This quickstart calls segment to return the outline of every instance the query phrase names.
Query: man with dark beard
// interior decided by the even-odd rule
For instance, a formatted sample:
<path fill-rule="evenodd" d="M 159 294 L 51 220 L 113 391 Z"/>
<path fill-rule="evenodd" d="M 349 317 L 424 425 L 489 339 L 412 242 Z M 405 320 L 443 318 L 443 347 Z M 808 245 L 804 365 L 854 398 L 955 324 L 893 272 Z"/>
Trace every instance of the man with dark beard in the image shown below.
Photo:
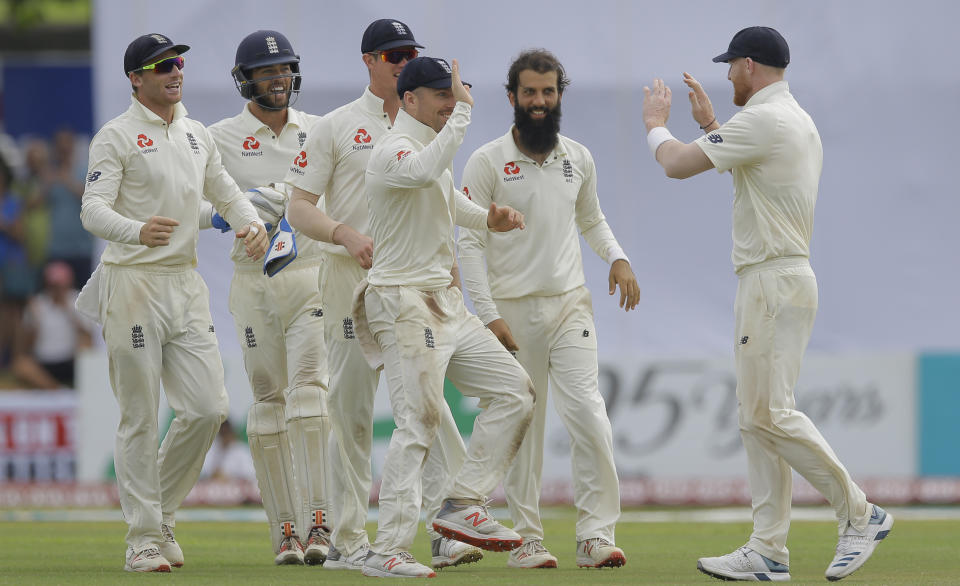
<path fill-rule="evenodd" d="M 512 551 L 507 565 L 522 568 L 556 568 L 557 560 L 542 544 L 544 536 L 539 511 L 546 400 L 549 379 L 554 393 L 554 403 L 570 435 L 574 476 L 574 502 L 577 508 L 577 565 L 583 567 L 617 567 L 626 564 L 624 553 L 614 545 L 614 529 L 620 513 L 618 479 L 614 463 L 611 428 L 598 386 L 597 345 L 590 293 L 585 287 L 578 231 L 596 253 L 610 264 L 609 295 L 620 286 L 620 305 L 626 312 L 636 307 L 640 290 L 627 258 L 610 229 L 599 206 L 594 160 L 586 147 L 559 134 L 561 94 L 569 82 L 559 61 L 547 50 L 524 51 L 510 66 L 506 88 L 516 122 L 507 134 L 474 151 L 465 168 L 463 192 L 480 206 L 507 205 L 529 214 L 525 232 L 499 233 L 462 229 L 459 245 L 462 276 L 480 319 L 517 358 L 534 382 L 537 395 L 533 421 L 504 483 L 508 507 L 524 545 Z"/>

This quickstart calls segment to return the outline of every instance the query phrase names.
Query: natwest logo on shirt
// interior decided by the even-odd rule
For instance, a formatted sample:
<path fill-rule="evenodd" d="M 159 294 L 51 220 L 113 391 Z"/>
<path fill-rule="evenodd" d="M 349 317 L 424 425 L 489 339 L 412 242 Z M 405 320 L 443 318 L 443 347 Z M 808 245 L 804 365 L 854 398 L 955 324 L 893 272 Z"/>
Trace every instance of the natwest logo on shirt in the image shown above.
<path fill-rule="evenodd" d="M 524 179 L 524 175 L 520 174 L 521 170 L 519 166 L 513 161 L 507 163 L 504 167 L 504 172 L 506 176 L 502 178 L 504 182 L 517 181 Z"/>
<path fill-rule="evenodd" d="M 372 138 L 367 131 L 363 128 L 359 128 L 356 133 L 354 138 L 354 142 L 361 144 L 366 144 L 371 142 Z"/>
<path fill-rule="evenodd" d="M 307 155 L 305 151 L 300 151 L 296 156 L 293 161 L 293 163 L 290 168 L 290 171 L 296 174 L 301 175 L 305 174 L 303 170 L 301 170 L 307 166 Z"/>
<path fill-rule="evenodd" d="M 140 133 L 137 137 L 137 145 L 141 148 L 145 148 L 153 145 L 153 140 L 149 138 L 144 134 Z"/>
<path fill-rule="evenodd" d="M 463 186 L 462 189 L 462 191 L 468 198 L 472 200 L 472 198 L 470 195 L 468 186 Z"/>
<path fill-rule="evenodd" d="M 249 136 L 244 139 L 243 146 L 242 144 L 244 150 L 255 150 L 260 148 L 260 143 L 254 136 Z"/>
<path fill-rule="evenodd" d="M 402 159 L 411 154 L 411 151 L 407 150 L 397 151 L 396 156 L 398 161 L 402 160 Z"/>

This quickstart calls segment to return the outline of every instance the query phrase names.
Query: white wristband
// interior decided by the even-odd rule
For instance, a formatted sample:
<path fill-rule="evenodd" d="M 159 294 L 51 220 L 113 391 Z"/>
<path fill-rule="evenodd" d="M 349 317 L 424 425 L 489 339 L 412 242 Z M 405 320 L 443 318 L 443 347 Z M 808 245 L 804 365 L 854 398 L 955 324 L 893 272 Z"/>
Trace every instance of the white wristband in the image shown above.
<path fill-rule="evenodd" d="M 259 228 L 255 225 L 251 225 L 249 231 L 249 232 L 255 236 L 259 233 Z"/>
<path fill-rule="evenodd" d="M 665 126 L 659 126 L 649 130 L 647 137 L 647 141 L 652 154 L 656 157 L 657 151 L 661 144 L 670 140 L 676 140 L 675 138 Z"/>

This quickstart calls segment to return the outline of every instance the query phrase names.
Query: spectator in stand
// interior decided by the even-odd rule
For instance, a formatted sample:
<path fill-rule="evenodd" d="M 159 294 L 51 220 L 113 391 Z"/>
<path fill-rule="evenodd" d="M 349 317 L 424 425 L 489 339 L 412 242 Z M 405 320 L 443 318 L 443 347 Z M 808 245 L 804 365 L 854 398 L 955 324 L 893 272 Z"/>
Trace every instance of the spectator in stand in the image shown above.
<path fill-rule="evenodd" d="M 29 388 L 48 389 L 72 388 L 74 384 L 74 360 L 78 350 L 92 346 L 92 324 L 80 315 L 74 306 L 79 292 L 73 287 L 74 279 L 72 269 L 65 262 L 53 261 L 44 268 L 44 288 L 27 302 L 22 325 L 18 333 L 11 367 L 14 374 Z"/>
<path fill-rule="evenodd" d="M 208 452 L 201 471 L 200 480 L 241 480 L 249 482 L 256 482 L 256 473 L 250 450 L 247 444 L 239 439 L 229 420 L 225 420 L 221 425 L 216 439 Z"/>
<path fill-rule="evenodd" d="M 49 237 L 46 248 L 46 258 L 50 260 L 62 260 L 70 266 L 74 274 L 76 283 L 85 283 L 92 273 L 93 237 L 83 228 L 80 218 L 81 197 L 83 193 L 86 173 L 86 156 L 77 156 L 76 137 L 71 129 L 63 128 L 54 135 L 52 145 L 52 160 L 44 194 L 49 216 Z"/>
<path fill-rule="evenodd" d="M 4 158 L 0 157 L 0 369 L 9 365 L 15 334 L 19 328 L 21 317 L 26 300 L 32 290 L 33 282 L 29 269 L 23 244 L 25 235 L 22 217 L 23 211 L 22 201 L 10 190 L 13 175 Z"/>

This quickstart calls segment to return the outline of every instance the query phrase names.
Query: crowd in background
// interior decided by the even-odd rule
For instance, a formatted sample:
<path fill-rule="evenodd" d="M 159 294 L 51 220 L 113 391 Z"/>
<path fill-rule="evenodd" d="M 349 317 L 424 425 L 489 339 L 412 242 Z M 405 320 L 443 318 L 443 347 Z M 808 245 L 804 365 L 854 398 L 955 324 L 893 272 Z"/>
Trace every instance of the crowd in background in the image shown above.
<path fill-rule="evenodd" d="M 91 345 L 94 325 L 78 314 L 74 306 L 78 290 L 91 274 L 95 240 L 80 224 L 80 208 L 86 173 L 86 140 L 65 127 L 49 138 L 32 137 L 17 141 L 6 135 L 0 137 L 0 388 L 47 389 L 70 388 L 74 386 L 74 357 L 79 350 Z"/>

